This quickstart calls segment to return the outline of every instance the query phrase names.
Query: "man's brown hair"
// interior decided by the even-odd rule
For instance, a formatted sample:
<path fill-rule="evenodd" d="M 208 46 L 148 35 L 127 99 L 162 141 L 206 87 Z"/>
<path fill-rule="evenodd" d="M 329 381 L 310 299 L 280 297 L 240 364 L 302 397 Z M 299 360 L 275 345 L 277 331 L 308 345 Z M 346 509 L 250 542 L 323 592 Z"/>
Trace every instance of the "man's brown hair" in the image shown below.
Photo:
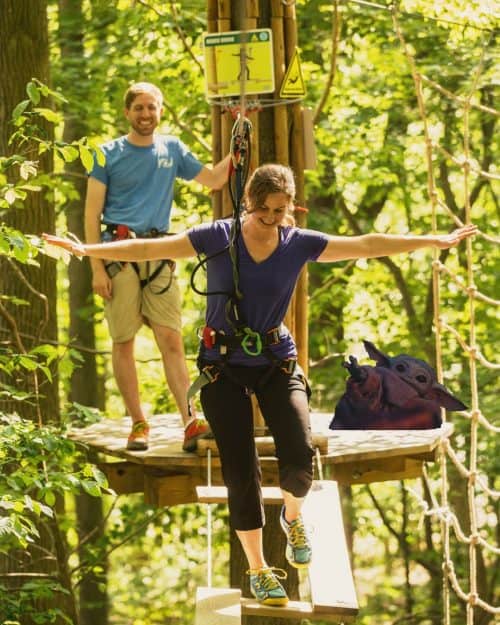
<path fill-rule="evenodd" d="M 127 90 L 124 97 L 124 104 L 126 109 L 129 110 L 135 98 L 141 94 L 147 93 L 155 97 L 159 104 L 160 108 L 162 107 L 163 103 L 163 96 L 161 90 L 157 87 L 151 83 L 145 82 L 139 82 L 131 85 Z"/>

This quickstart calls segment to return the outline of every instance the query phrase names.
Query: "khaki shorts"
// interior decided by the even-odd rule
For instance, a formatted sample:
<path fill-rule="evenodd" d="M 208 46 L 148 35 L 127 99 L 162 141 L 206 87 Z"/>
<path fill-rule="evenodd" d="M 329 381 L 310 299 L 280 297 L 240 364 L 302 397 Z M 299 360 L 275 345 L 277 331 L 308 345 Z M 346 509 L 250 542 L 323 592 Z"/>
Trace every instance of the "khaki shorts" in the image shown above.
<path fill-rule="evenodd" d="M 182 328 L 181 315 L 181 298 L 176 276 L 171 276 L 171 269 L 167 263 L 157 277 L 141 289 L 139 278 L 133 266 L 128 262 L 112 279 L 112 299 L 105 302 L 105 315 L 113 342 L 120 343 L 126 342 L 133 338 L 142 325 L 149 322 L 168 327 L 180 333 Z M 147 262 L 139 262 L 139 266 L 141 278 L 147 275 Z M 150 276 L 160 261 L 149 261 Z M 171 279 L 170 287 L 163 293 L 159 293 L 168 283 Z"/>

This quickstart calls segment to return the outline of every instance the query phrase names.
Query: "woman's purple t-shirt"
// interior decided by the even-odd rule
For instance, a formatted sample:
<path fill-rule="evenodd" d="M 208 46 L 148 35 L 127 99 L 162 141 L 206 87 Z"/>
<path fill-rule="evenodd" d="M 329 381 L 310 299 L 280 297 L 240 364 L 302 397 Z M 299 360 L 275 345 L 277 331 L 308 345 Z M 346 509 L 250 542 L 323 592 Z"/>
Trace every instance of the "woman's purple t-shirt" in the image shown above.
<path fill-rule="evenodd" d="M 238 237 L 237 245 L 239 260 L 239 289 L 244 294 L 238 308 L 248 327 L 262 334 L 282 324 L 300 271 L 306 262 L 317 259 L 325 248 L 328 239 L 326 235 L 316 231 L 287 226 L 281 227 L 279 244 L 272 254 L 262 262 L 255 262 L 248 253 L 242 236 Z M 228 219 L 193 227 L 187 233 L 197 253 L 210 257 L 228 247 L 232 219 Z M 234 290 L 232 266 L 228 250 L 207 260 L 207 291 L 230 293 Z M 230 335 L 235 333 L 226 317 L 227 295 L 207 295 L 206 325 Z M 269 347 L 279 359 L 295 357 L 297 353 L 295 343 L 287 329 L 283 325 L 279 344 Z M 228 362 L 241 365 L 256 366 L 270 364 L 266 356 L 249 356 L 240 348 L 232 350 Z M 221 359 L 218 348 L 204 350 L 203 358 L 210 361 Z"/>

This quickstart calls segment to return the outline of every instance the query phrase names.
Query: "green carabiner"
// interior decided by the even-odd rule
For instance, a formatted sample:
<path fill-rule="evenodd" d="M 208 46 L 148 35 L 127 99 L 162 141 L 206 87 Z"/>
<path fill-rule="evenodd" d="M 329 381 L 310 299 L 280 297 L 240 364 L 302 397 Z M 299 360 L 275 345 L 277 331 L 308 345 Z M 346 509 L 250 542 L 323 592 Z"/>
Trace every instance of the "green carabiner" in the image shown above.
<path fill-rule="evenodd" d="M 250 356 L 257 356 L 261 354 L 262 350 L 262 341 L 261 337 L 259 333 L 254 331 L 247 327 L 245 327 L 244 330 L 245 335 L 241 343 L 242 348 L 245 353 Z M 250 341 L 256 341 L 254 346 L 255 350 L 254 351 L 246 344 Z"/>

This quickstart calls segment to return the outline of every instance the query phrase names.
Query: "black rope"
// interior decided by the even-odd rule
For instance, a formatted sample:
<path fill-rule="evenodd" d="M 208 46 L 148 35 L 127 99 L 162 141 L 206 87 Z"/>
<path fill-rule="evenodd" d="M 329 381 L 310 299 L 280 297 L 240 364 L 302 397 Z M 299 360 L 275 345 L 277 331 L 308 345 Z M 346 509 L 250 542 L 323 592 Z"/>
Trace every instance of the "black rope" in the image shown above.
<path fill-rule="evenodd" d="M 243 194 L 249 171 L 250 164 L 251 148 L 250 136 L 251 132 L 251 124 L 249 120 L 238 115 L 232 130 L 230 150 L 232 159 L 228 186 L 233 208 L 232 222 L 229 240 L 229 244 L 222 249 L 201 259 L 193 269 L 191 274 L 190 283 L 191 287 L 195 293 L 205 296 L 212 295 L 227 295 L 229 304 L 235 299 L 241 299 L 242 295 L 239 289 L 238 254 L 237 242 L 241 233 L 241 218 Z M 195 278 L 198 271 L 207 265 L 208 261 L 226 252 L 229 251 L 233 270 L 233 283 L 234 287 L 232 291 L 202 291 L 196 287 Z"/>

